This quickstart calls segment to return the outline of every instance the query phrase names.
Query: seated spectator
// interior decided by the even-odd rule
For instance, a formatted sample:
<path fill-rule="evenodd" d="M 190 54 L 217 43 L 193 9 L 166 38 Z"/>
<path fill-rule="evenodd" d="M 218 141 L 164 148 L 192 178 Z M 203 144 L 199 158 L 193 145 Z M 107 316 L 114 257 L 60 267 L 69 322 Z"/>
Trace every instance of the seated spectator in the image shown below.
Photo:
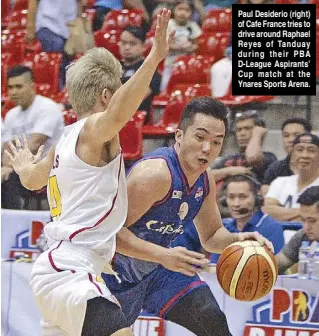
<path fill-rule="evenodd" d="M 228 207 L 231 218 L 223 219 L 223 225 L 231 232 L 252 232 L 257 231 L 273 243 L 275 253 L 278 253 L 284 245 L 284 240 L 282 224 L 270 216 L 264 213 L 260 208 L 262 205 L 263 199 L 260 193 L 260 183 L 254 178 L 248 175 L 237 175 L 228 179 L 224 186 L 226 192 L 225 197 L 222 201 L 223 205 Z M 183 246 L 191 250 L 197 251 L 201 251 L 201 246 L 197 232 L 193 223 L 187 223 L 184 230 L 184 234 L 179 236 L 173 243 L 173 246 Z M 211 254 L 211 261 L 216 262 L 220 256 L 216 254 Z"/>
<path fill-rule="evenodd" d="M 236 129 L 235 132 L 236 138 L 240 151 L 237 153 L 230 155 L 213 165 L 212 170 L 216 181 L 221 181 L 230 176 L 241 174 L 248 174 L 253 173 L 261 183 L 264 179 L 264 173 L 273 162 L 276 161 L 276 156 L 272 153 L 262 151 L 263 140 L 267 132 L 264 122 L 258 118 L 256 111 L 247 111 L 245 112 L 236 114 L 235 125 Z"/>
<path fill-rule="evenodd" d="M 10 98 L 17 106 L 7 112 L 4 122 L 5 138 L 6 142 L 3 147 L 10 151 L 7 141 L 12 141 L 14 135 L 20 135 L 25 134 L 28 139 L 28 144 L 31 152 L 36 154 L 40 146 L 44 145 L 44 156 L 48 153 L 49 149 L 56 143 L 63 132 L 64 128 L 63 115 L 59 107 L 53 100 L 36 94 L 32 71 L 28 67 L 22 66 L 16 66 L 8 71 L 7 76 L 8 90 L 8 94 Z M 2 184 L 1 197 L 1 202 L 2 208 L 17 209 L 21 209 L 21 197 L 27 198 L 30 194 L 30 191 L 26 189 L 21 185 L 19 177 L 13 170 L 6 156 L 4 156 L 1 169 L 1 180 Z"/>
<path fill-rule="evenodd" d="M 299 135 L 306 132 L 311 132 L 312 128 L 311 124 L 306 120 L 302 118 L 292 118 L 286 120 L 282 125 L 281 129 L 284 149 L 288 156 L 285 159 L 277 161 L 271 164 L 265 173 L 263 191 L 265 195 L 268 190 L 270 183 L 274 181 L 277 177 L 284 176 L 289 176 L 297 174 L 297 169 L 296 165 L 295 160 L 292 160 L 291 155 L 293 144 L 294 139 Z"/>
<path fill-rule="evenodd" d="M 175 30 L 175 34 L 170 46 L 170 51 L 164 62 L 164 68 L 162 76 L 161 91 L 165 91 L 167 85 L 169 81 L 174 64 L 177 58 L 181 56 L 193 53 L 197 48 L 196 40 L 200 36 L 202 32 L 200 28 L 197 23 L 191 20 L 192 15 L 194 11 L 194 6 L 191 0 L 177 0 L 172 13 L 174 18 L 170 19 L 168 29 L 171 30 Z"/>
<path fill-rule="evenodd" d="M 95 13 L 93 23 L 93 32 L 101 29 L 103 25 L 106 14 L 112 10 L 120 10 L 124 8 L 130 9 L 134 8 L 143 10 L 143 19 L 147 22 L 149 22 L 149 15 L 144 5 L 142 0 L 96 0 L 94 8 L 95 8 Z"/>
<path fill-rule="evenodd" d="M 278 220 L 289 221 L 300 221 L 300 212 L 299 205 L 297 201 L 300 195 L 307 189 L 313 186 L 319 186 L 319 137 L 310 133 L 305 133 L 295 137 L 292 154 L 295 159 L 298 175 L 279 177 L 271 183 L 265 198 L 265 204 L 263 211 L 269 214 Z"/>
<path fill-rule="evenodd" d="M 232 75 L 232 47 L 228 47 L 225 53 L 225 57 L 212 65 L 211 70 L 211 84 L 212 96 L 217 98 L 226 96 L 231 89 Z"/>
<path fill-rule="evenodd" d="M 304 191 L 299 197 L 297 201 L 300 205 L 300 216 L 303 228 L 294 235 L 283 249 L 276 257 L 278 264 L 279 270 L 279 274 L 283 274 L 286 270 L 299 261 L 299 250 L 301 246 L 303 241 L 311 242 L 315 241 L 319 242 L 319 186 L 312 186 Z"/>
<path fill-rule="evenodd" d="M 140 67 L 144 61 L 143 53 L 145 45 L 144 44 L 146 38 L 146 34 L 142 28 L 127 26 L 123 31 L 120 37 L 119 48 L 122 59 L 123 72 L 122 83 L 126 83 L 135 73 Z M 157 71 L 155 73 L 150 84 L 148 92 L 140 106 L 139 109 L 147 112 L 146 122 L 148 121 L 151 108 L 152 99 L 155 95 L 159 94 L 160 90 L 161 76 Z"/>

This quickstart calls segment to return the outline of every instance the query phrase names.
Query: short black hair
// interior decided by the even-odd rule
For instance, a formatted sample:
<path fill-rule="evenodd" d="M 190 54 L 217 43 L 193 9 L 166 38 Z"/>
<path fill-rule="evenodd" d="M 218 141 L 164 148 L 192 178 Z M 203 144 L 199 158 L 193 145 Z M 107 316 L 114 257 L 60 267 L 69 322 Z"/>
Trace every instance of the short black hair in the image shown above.
<path fill-rule="evenodd" d="M 146 33 L 144 29 L 140 27 L 132 26 L 126 26 L 123 30 L 122 32 L 126 31 L 133 35 L 135 37 L 144 43 L 146 39 Z"/>
<path fill-rule="evenodd" d="M 230 177 L 226 179 L 223 186 L 223 190 L 226 190 L 229 184 L 233 182 L 246 182 L 249 184 L 251 192 L 256 196 L 260 190 L 261 186 L 260 182 L 258 181 L 256 177 L 245 174 L 239 174 Z"/>
<path fill-rule="evenodd" d="M 317 207 L 319 211 L 319 186 L 312 186 L 305 190 L 299 197 L 297 201 L 298 203 L 302 205 L 311 206 L 317 203 Z"/>
<path fill-rule="evenodd" d="M 299 124 L 303 126 L 305 131 L 306 132 L 310 132 L 312 131 L 312 127 L 311 123 L 309 123 L 306 119 L 302 118 L 289 118 L 285 120 L 281 127 L 281 130 L 282 132 L 286 125 L 291 124 Z"/>
<path fill-rule="evenodd" d="M 223 121 L 225 126 L 225 134 L 227 134 L 228 128 L 228 119 L 230 113 L 228 107 L 221 102 L 211 97 L 205 96 L 200 97 L 196 97 L 186 105 L 184 109 L 179 123 L 178 128 L 184 131 L 193 123 L 193 119 L 196 114 L 200 113 L 206 115 L 211 116 Z"/>
<path fill-rule="evenodd" d="M 29 73 L 32 81 L 33 81 L 34 77 L 33 74 L 32 69 L 26 66 L 22 65 L 17 65 L 17 66 L 10 68 L 7 73 L 7 79 L 23 75 L 24 74 Z"/>
<path fill-rule="evenodd" d="M 259 111 L 253 110 L 247 110 L 245 111 L 240 111 L 236 113 L 235 118 L 235 124 L 239 121 L 241 121 L 249 119 L 253 119 L 255 123 L 256 126 L 258 126 L 266 128 L 266 124 L 264 120 L 259 117 L 258 112 Z"/>

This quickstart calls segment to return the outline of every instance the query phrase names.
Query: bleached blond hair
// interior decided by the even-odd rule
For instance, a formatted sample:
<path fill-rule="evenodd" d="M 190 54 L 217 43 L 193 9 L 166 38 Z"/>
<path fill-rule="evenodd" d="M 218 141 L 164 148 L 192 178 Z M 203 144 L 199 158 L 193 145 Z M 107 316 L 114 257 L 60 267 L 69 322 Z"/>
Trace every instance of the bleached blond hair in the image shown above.
<path fill-rule="evenodd" d="M 80 115 L 91 111 L 102 93 L 104 89 L 108 89 L 112 94 L 121 86 L 122 67 L 119 61 L 105 48 L 92 48 L 87 52 L 78 60 L 67 68 L 66 77 L 66 86 L 68 93 L 70 102 L 74 110 Z"/>

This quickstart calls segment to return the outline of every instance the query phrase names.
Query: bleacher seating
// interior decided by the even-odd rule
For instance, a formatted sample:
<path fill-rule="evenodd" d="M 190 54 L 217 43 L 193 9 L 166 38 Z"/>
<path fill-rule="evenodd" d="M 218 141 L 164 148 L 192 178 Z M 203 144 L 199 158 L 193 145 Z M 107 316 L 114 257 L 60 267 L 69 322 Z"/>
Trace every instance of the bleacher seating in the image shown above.
<path fill-rule="evenodd" d="M 102 31 L 108 31 L 113 29 L 117 30 L 121 30 L 125 28 L 125 27 L 129 25 L 136 26 L 141 26 L 142 22 L 143 14 L 142 10 L 136 9 L 124 9 L 122 10 L 111 10 L 105 17 L 104 22 L 102 27 Z"/>
<path fill-rule="evenodd" d="M 138 111 L 133 117 L 124 127 L 119 133 L 120 141 L 124 159 L 128 161 L 136 160 L 142 157 L 143 151 L 143 135 L 142 131 L 146 115 L 146 111 Z"/>
<path fill-rule="evenodd" d="M 40 84 L 50 84 L 50 92 L 57 93 L 59 89 L 59 75 L 60 67 L 62 59 L 62 54 L 58 53 L 50 53 L 42 52 L 38 54 L 31 54 L 25 57 L 22 63 L 32 68 L 35 82 Z"/>
<path fill-rule="evenodd" d="M 208 11 L 202 26 L 202 30 L 205 32 L 231 32 L 232 28 L 232 10 L 227 8 L 218 8 Z"/>
<path fill-rule="evenodd" d="M 114 30 L 105 31 L 101 30 L 95 32 L 94 35 L 95 43 L 97 47 L 103 47 L 107 49 L 118 59 L 120 59 L 119 45 L 118 45 L 120 37 L 121 31 L 112 29 Z"/>
<path fill-rule="evenodd" d="M 197 43 L 198 47 L 196 51 L 196 55 L 203 55 L 213 57 L 215 58 L 215 61 L 217 61 L 224 57 L 225 51 L 230 44 L 231 37 L 231 33 L 227 32 L 211 32 L 207 33 L 203 33 L 198 39 Z"/>

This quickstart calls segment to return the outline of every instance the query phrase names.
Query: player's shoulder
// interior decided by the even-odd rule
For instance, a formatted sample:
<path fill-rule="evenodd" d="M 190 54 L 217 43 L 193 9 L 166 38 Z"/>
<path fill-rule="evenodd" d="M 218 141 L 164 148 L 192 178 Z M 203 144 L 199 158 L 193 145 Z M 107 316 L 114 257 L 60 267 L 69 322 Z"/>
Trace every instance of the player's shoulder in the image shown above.
<path fill-rule="evenodd" d="M 132 176 L 139 179 L 139 180 L 148 181 L 152 182 L 152 184 L 157 183 L 171 183 L 172 178 L 170 170 L 165 159 L 161 158 L 148 158 L 142 160 L 135 165 L 130 172 L 129 176 Z"/>

